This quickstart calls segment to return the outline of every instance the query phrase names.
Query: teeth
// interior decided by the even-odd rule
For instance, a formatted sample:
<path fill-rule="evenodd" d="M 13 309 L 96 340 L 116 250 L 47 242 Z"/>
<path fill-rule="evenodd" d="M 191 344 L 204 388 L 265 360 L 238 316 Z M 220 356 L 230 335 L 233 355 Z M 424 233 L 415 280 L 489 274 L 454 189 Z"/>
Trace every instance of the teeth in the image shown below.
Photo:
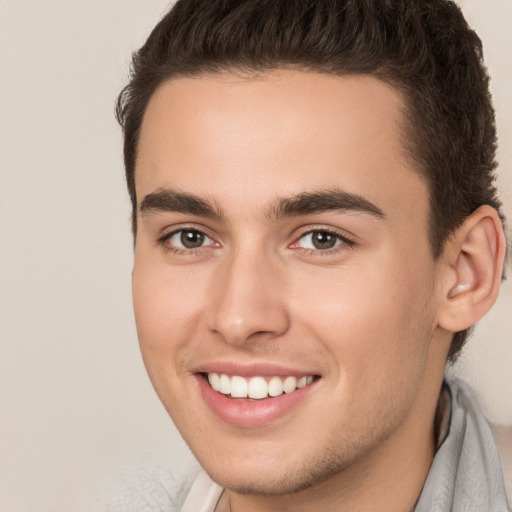
<path fill-rule="evenodd" d="M 230 378 L 226 375 L 221 373 L 220 378 L 220 387 L 219 391 L 223 394 L 227 394 L 226 395 L 231 393 L 231 382 Z"/>
<path fill-rule="evenodd" d="M 285 393 L 290 393 L 294 391 L 297 387 L 297 379 L 292 376 L 288 376 L 284 381 L 283 385 L 283 389 Z"/>
<path fill-rule="evenodd" d="M 300 388 L 298 389 L 305 387 L 307 384 L 307 377 L 301 377 L 297 382 L 297 388 Z"/>
<path fill-rule="evenodd" d="M 248 396 L 248 386 L 247 382 L 244 378 L 237 376 L 233 376 L 231 379 L 231 396 L 234 397 L 244 398 Z"/>
<path fill-rule="evenodd" d="M 249 380 L 248 389 L 248 394 L 249 398 L 258 399 L 266 398 L 268 395 L 268 385 L 265 379 L 261 377 L 254 377 Z"/>
<path fill-rule="evenodd" d="M 278 377 L 277 376 L 271 378 L 268 383 L 268 388 L 269 396 L 273 397 L 280 396 L 283 392 L 283 384 L 282 380 Z"/>
<path fill-rule="evenodd" d="M 276 375 L 267 380 L 266 378 L 258 376 L 249 379 L 239 376 L 229 376 L 225 374 L 208 373 L 208 380 L 211 386 L 214 390 L 226 395 L 230 395 L 234 398 L 242 398 L 261 399 L 280 396 L 284 393 L 291 393 L 297 389 L 303 388 L 313 382 L 313 376 L 305 376 L 298 378 L 291 376 L 282 379 Z"/>
<path fill-rule="evenodd" d="M 214 373 L 210 373 L 209 375 L 208 373 L 208 379 L 211 386 L 215 391 L 219 391 L 220 389 L 220 378 L 218 374 Z"/>

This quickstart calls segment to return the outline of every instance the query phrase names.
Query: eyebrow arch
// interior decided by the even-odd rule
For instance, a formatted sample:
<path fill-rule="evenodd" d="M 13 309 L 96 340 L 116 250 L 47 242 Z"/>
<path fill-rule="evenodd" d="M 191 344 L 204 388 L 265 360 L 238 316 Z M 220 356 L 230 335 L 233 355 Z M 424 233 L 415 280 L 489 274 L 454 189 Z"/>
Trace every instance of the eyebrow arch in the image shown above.
<path fill-rule="evenodd" d="M 189 214 L 200 216 L 216 220 L 221 220 L 224 216 L 220 208 L 219 208 L 209 201 L 194 195 L 175 191 L 170 189 L 160 189 L 155 192 L 149 194 L 144 197 L 140 204 L 139 209 L 141 217 L 150 212 L 173 212 Z"/>
<path fill-rule="evenodd" d="M 284 217 L 291 217 L 301 215 L 311 215 L 316 213 L 333 211 L 334 212 L 359 212 L 371 215 L 381 219 L 386 219 L 385 213 L 377 206 L 361 196 L 340 190 L 330 190 L 315 192 L 308 192 L 287 198 L 280 199 L 267 210 L 267 217 L 273 219 L 277 220 Z"/>

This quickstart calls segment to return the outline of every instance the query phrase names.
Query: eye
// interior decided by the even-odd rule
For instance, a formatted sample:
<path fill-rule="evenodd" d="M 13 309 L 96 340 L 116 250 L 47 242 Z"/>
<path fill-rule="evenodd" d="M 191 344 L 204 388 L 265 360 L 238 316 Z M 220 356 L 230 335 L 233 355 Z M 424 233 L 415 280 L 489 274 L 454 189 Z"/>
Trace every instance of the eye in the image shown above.
<path fill-rule="evenodd" d="M 315 230 L 303 234 L 294 245 L 305 249 L 316 250 L 327 250 L 332 249 L 343 244 L 347 244 L 350 245 L 350 242 L 340 235 L 331 231 L 323 230 Z"/>
<path fill-rule="evenodd" d="M 164 239 L 165 243 L 177 249 L 189 249 L 189 250 L 201 248 L 201 247 L 213 244 L 213 240 L 204 233 L 195 229 L 182 229 L 165 236 Z"/>

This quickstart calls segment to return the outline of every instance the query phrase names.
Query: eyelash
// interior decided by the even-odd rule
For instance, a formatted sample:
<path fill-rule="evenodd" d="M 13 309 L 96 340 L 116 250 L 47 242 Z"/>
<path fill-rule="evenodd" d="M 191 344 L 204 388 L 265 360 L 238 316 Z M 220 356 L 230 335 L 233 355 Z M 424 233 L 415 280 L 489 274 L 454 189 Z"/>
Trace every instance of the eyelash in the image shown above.
<path fill-rule="evenodd" d="M 195 248 L 182 248 L 171 245 L 169 241 L 172 237 L 180 233 L 186 232 L 195 233 L 203 236 L 213 241 L 213 239 L 204 231 L 200 229 L 193 227 L 182 227 L 164 235 L 157 240 L 158 245 L 162 247 L 164 250 L 173 254 L 182 255 L 189 255 L 197 253 L 199 251 L 203 250 L 206 246 L 202 246 Z"/>
<path fill-rule="evenodd" d="M 290 246 L 293 250 L 297 250 L 301 249 L 308 256 L 328 256 L 338 252 L 353 248 L 356 244 L 354 241 L 334 230 L 320 227 L 306 231 L 300 234 Z M 195 233 L 203 236 L 211 240 L 215 243 L 211 237 L 203 230 L 193 227 L 183 227 L 164 235 L 157 240 L 158 245 L 168 252 L 179 255 L 192 255 L 202 250 L 210 244 L 197 247 L 198 248 L 182 248 L 171 245 L 169 241 L 172 237 L 180 233 L 187 232 Z M 315 233 L 324 233 L 335 237 L 340 243 L 331 248 L 325 249 L 318 249 L 295 247 L 302 238 Z"/>
<path fill-rule="evenodd" d="M 344 235 L 335 230 L 323 227 L 317 227 L 301 233 L 290 246 L 296 250 L 301 249 L 308 256 L 331 256 L 342 251 L 353 248 L 356 244 L 355 242 Z M 326 249 L 320 249 L 304 248 L 298 247 L 294 248 L 303 238 L 314 233 L 321 233 L 330 235 L 336 238 L 336 242 L 341 242 L 333 247 Z"/>

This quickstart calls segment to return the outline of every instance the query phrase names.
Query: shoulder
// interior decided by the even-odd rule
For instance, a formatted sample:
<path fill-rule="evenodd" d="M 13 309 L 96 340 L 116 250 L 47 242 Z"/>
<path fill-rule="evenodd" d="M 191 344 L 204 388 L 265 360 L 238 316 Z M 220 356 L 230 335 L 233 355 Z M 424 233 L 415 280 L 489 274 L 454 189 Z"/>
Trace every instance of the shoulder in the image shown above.
<path fill-rule="evenodd" d="M 512 426 L 492 425 L 486 418 L 471 387 L 461 379 L 447 376 L 444 381 L 451 395 L 451 407 L 450 430 L 464 440 L 465 445 L 474 448 L 478 445 L 482 448 L 481 454 L 484 458 L 488 458 L 487 463 L 491 465 L 493 452 L 497 454 L 498 463 L 503 477 L 508 503 L 512 505 Z"/>
<path fill-rule="evenodd" d="M 93 489 L 89 489 L 88 496 L 81 500 L 83 505 L 78 512 L 180 512 L 189 492 L 201 469 L 195 461 L 181 465 L 174 464 L 172 458 L 166 459 L 152 456 L 132 460 L 114 475 L 107 476 L 99 486 L 93 485 Z"/>
<path fill-rule="evenodd" d="M 502 469 L 508 501 L 512 510 L 512 425 L 507 426 L 491 425 L 491 431 L 498 450 L 499 457 Z"/>

